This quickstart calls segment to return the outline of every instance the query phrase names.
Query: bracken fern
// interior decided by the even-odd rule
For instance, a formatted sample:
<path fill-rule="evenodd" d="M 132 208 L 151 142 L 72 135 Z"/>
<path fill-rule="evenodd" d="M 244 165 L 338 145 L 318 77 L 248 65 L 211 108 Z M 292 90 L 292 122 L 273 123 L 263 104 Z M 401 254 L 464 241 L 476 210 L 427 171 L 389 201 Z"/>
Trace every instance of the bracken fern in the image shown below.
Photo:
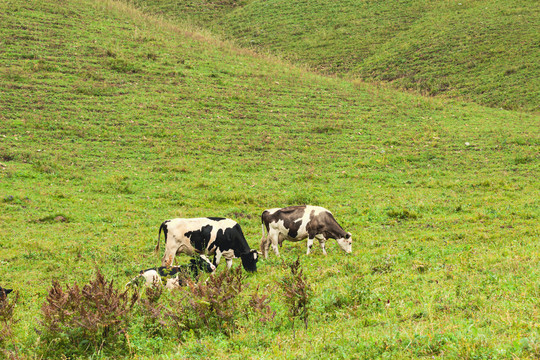
<path fill-rule="evenodd" d="M 68 284 L 65 291 L 58 281 L 53 281 L 46 300 L 42 307 L 41 335 L 44 356 L 52 357 L 84 355 L 89 353 L 108 352 L 119 354 L 127 352 L 127 343 L 125 335 L 129 322 L 131 309 L 138 297 L 136 293 L 130 298 L 127 291 L 120 293 L 113 285 L 113 281 L 108 282 L 98 270 L 95 280 L 80 288 L 75 282 L 71 288 Z"/>

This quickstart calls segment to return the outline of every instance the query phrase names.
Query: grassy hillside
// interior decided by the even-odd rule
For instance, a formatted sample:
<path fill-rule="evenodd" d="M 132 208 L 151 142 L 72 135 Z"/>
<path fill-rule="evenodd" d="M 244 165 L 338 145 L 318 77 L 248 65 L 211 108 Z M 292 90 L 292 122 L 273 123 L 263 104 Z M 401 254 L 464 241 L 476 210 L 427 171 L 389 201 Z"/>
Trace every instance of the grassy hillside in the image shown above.
<path fill-rule="evenodd" d="M 171 217 L 227 216 L 239 221 L 251 246 L 258 247 L 260 232 L 259 214 L 266 208 L 306 203 L 328 207 L 346 230 L 353 233 L 353 255 L 343 254 L 332 239 L 327 245 L 329 256 L 323 257 L 318 248 L 307 258 L 304 243 L 284 243 L 281 259 L 260 260 L 258 273 L 249 276 L 230 335 L 211 327 L 201 333 L 148 324 L 141 304 L 137 304 L 127 333 L 128 349 L 124 354 L 87 350 L 82 357 L 152 359 L 223 357 L 262 359 L 343 358 L 412 358 L 438 356 L 449 358 L 535 358 L 540 350 L 538 327 L 540 182 L 538 178 L 540 138 L 538 116 L 431 98 L 316 75 L 271 58 L 260 57 L 204 34 L 145 15 L 123 3 L 107 0 L 23 1 L 0 2 L 0 286 L 16 289 L 21 297 L 14 311 L 13 336 L 0 338 L 0 348 L 27 359 L 65 355 L 62 337 L 48 341 L 42 331 L 41 308 L 54 279 L 64 284 L 87 284 L 99 269 L 119 289 L 140 270 L 159 264 L 160 255 L 153 254 L 160 222 Z M 293 326 L 277 282 L 289 273 L 287 264 L 299 257 L 312 290 L 308 328 Z M 246 311 L 250 294 L 268 295 L 275 318 L 261 323 Z M 163 295 L 162 304 L 176 300 L 177 292 Z"/>
<path fill-rule="evenodd" d="M 180 6 L 169 0 L 137 0 L 147 11 L 160 13 L 178 19 L 189 19 L 204 26 L 211 26 L 236 39 L 243 45 L 268 50 L 306 64 L 324 73 L 352 76 L 371 82 L 383 81 L 396 88 L 412 90 L 421 94 L 462 98 L 492 107 L 538 112 L 540 100 L 539 33 L 535 26 L 540 20 L 540 10 L 534 1 L 484 1 L 451 2 L 438 0 L 424 1 L 370 1 L 350 0 L 335 2 L 322 0 L 312 1 L 189 1 Z"/>

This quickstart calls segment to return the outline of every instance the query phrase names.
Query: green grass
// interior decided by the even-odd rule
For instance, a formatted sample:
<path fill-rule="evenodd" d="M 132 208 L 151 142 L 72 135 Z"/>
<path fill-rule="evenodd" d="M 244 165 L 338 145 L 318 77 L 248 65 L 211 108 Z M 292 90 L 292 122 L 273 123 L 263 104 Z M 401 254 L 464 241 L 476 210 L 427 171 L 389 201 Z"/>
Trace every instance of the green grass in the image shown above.
<path fill-rule="evenodd" d="M 417 93 L 464 99 L 492 107 L 537 112 L 540 99 L 540 76 L 538 44 L 540 36 L 534 25 L 540 21 L 540 12 L 535 3 L 527 0 L 510 2 L 481 0 L 464 2 L 435 0 L 427 1 L 370 1 L 350 0 L 334 2 L 325 0 L 307 1 L 257 0 L 232 2 L 194 0 L 183 2 L 182 6 L 171 0 L 138 0 L 134 2 L 146 10 L 177 19 L 188 20 L 206 27 L 210 26 L 243 45 L 279 54 L 307 65 L 323 73 L 356 77 L 369 82 L 385 82 L 395 88 L 411 90 Z"/>
<path fill-rule="evenodd" d="M 246 317 L 237 321 L 240 329 L 229 337 L 209 332 L 198 338 L 187 333 L 183 342 L 149 336 L 135 326 L 130 331 L 132 358 L 328 358 L 412 358 L 437 356 L 448 358 L 535 358 L 539 353 L 538 315 L 540 183 L 538 179 L 540 138 L 538 116 L 439 98 L 428 98 L 358 82 L 320 76 L 271 57 L 257 55 L 202 32 L 147 15 L 125 4 L 112 1 L 11 1 L 0 3 L 0 286 L 17 289 L 22 298 L 15 311 L 14 339 L 8 346 L 28 358 L 36 358 L 40 310 L 53 278 L 64 284 L 87 283 L 99 269 L 121 287 L 141 269 L 159 264 L 160 256 L 153 254 L 160 222 L 171 217 L 227 216 L 239 221 L 251 246 L 258 247 L 260 232 L 259 214 L 266 208 L 306 203 L 327 207 L 354 239 L 352 256 L 342 253 L 334 241 L 329 241 L 327 258 L 317 249 L 307 258 L 304 243 L 284 243 L 281 257 L 290 262 L 298 257 L 314 291 L 308 330 L 297 327 L 295 335 L 276 284 L 288 271 L 276 257 L 259 261 L 259 272 L 248 277 L 249 292 L 259 286 L 270 293 L 277 318 L 265 327 Z"/>

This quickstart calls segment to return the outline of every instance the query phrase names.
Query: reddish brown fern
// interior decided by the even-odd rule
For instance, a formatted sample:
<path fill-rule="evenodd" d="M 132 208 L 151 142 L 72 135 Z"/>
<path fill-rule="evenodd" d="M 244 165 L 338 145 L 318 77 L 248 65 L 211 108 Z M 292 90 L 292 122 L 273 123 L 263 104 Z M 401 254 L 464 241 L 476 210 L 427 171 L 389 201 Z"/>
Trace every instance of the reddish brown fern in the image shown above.
<path fill-rule="evenodd" d="M 120 349 L 125 347 L 125 334 L 129 321 L 129 314 L 138 297 L 136 292 L 130 299 L 127 291 L 119 292 L 113 285 L 113 281 L 107 282 L 103 276 L 98 270 L 95 280 L 91 281 L 81 289 L 75 282 L 71 288 L 68 284 L 64 291 L 58 281 L 54 281 L 42 309 L 41 333 L 43 338 L 63 348 L 62 351 L 72 355 L 85 354 L 90 350 L 96 352 L 107 346 Z M 58 341 L 58 339 L 67 339 L 67 341 Z M 86 344 L 82 349 L 80 344 Z"/>
<path fill-rule="evenodd" d="M 8 297 L 4 292 L 0 292 L 0 355 L 4 355 L 8 359 L 18 359 L 18 349 L 13 340 L 13 327 L 17 321 L 13 317 L 15 306 L 19 300 L 19 296 L 18 292 L 14 292 Z M 12 343 L 13 350 L 8 350 L 8 344 Z"/>
<path fill-rule="evenodd" d="M 180 331 L 191 329 L 199 332 L 203 329 L 216 329 L 221 331 L 226 334 L 230 334 L 236 327 L 234 321 L 239 312 L 236 299 L 243 289 L 243 282 L 245 275 L 240 265 L 236 269 L 229 271 L 225 271 L 212 275 L 205 281 L 194 282 L 189 280 L 187 282 L 187 288 L 183 291 L 179 301 L 171 306 L 172 311 L 168 314 L 171 319 L 173 319 Z"/>
<path fill-rule="evenodd" d="M 301 268 L 299 258 L 297 260 L 289 265 L 291 271 L 290 275 L 284 277 L 279 283 L 284 295 L 284 300 L 289 309 L 289 314 L 292 320 L 293 332 L 294 330 L 294 322 L 296 318 L 302 319 L 307 330 L 308 325 L 309 305 L 311 290 L 306 277 Z"/>

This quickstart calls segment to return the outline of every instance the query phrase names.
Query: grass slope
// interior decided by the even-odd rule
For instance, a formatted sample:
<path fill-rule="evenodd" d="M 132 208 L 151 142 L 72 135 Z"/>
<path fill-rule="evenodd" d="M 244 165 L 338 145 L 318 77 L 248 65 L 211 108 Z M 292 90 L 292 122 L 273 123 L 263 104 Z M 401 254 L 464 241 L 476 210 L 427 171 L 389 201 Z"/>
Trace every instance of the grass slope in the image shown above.
<path fill-rule="evenodd" d="M 540 80 L 538 43 L 540 38 L 535 26 L 540 20 L 539 10 L 535 3 L 527 0 L 513 1 L 469 1 L 465 2 L 433 0 L 427 1 L 372 1 L 348 0 L 336 2 L 320 0 L 308 1 L 188 1 L 180 8 L 171 0 L 137 0 L 147 10 L 182 19 L 189 19 L 204 26 L 211 26 L 236 39 L 243 45 L 267 50 L 307 64 L 324 73 L 352 76 L 371 82 L 384 81 L 397 88 L 412 90 L 425 95 L 441 95 L 460 98 L 493 107 L 538 112 Z"/>
<path fill-rule="evenodd" d="M 147 16 L 125 4 L 104 0 L 94 1 L 11 0 L 0 4 L 0 285 L 20 292 L 14 344 L 26 358 L 38 358 L 40 346 L 35 328 L 52 278 L 65 283 L 86 283 L 98 269 L 121 286 L 142 269 L 160 263 L 152 252 L 160 222 L 170 217 L 229 216 L 239 221 L 251 246 L 257 248 L 260 237 L 259 214 L 266 208 L 305 203 L 326 206 L 354 237 L 353 254 L 346 257 L 331 240 L 326 258 L 317 249 L 306 258 L 304 244 L 285 243 L 282 253 L 287 262 L 299 256 L 314 291 L 308 331 L 299 328 L 294 333 L 275 282 L 288 271 L 276 257 L 259 263 L 259 272 L 248 278 L 252 290 L 258 285 L 271 291 L 276 320 L 267 326 L 241 317 L 238 331 L 230 337 L 209 333 L 199 338 L 188 335 L 181 344 L 131 328 L 132 358 L 320 358 L 357 358 L 443 356 L 450 358 L 489 358 L 536 357 L 539 353 L 538 319 L 540 183 L 538 177 L 540 139 L 537 116 L 411 95 L 371 86 L 318 76 L 273 59 L 257 56 L 205 35 Z"/>

